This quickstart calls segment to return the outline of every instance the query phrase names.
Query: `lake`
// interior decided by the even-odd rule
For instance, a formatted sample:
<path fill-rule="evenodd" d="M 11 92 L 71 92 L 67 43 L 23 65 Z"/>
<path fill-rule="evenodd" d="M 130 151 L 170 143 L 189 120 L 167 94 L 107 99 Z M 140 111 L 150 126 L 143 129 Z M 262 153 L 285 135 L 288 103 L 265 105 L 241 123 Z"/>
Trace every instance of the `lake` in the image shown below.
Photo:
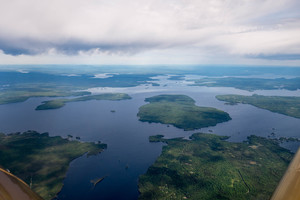
<path fill-rule="evenodd" d="M 149 143 L 147 138 L 151 135 L 162 134 L 168 138 L 179 137 L 187 137 L 196 132 L 210 132 L 220 135 L 226 135 L 231 136 L 229 141 L 240 142 L 252 134 L 266 137 L 274 132 L 276 137 L 295 137 L 300 138 L 300 119 L 293 118 L 254 107 L 250 105 L 226 105 L 214 97 L 219 94 L 235 94 L 250 95 L 254 93 L 265 95 L 275 95 L 300 96 L 298 91 L 276 90 L 250 92 L 231 88 L 189 86 L 190 82 L 186 80 L 168 80 L 168 76 L 158 76 L 159 80 L 155 82 L 161 86 L 143 85 L 127 88 L 92 88 L 88 90 L 96 94 L 110 92 L 124 92 L 132 96 L 132 100 L 114 101 L 100 101 L 72 102 L 59 109 L 36 111 L 35 107 L 43 101 L 52 98 L 32 98 L 24 102 L 4 105 L 0 105 L 0 131 L 7 133 L 34 130 L 41 132 L 48 132 L 52 136 L 60 135 L 64 138 L 68 135 L 79 136 L 82 141 L 100 141 L 107 144 L 108 148 L 98 155 L 88 157 L 84 155 L 72 162 L 64 182 L 64 186 L 59 194 L 58 199 L 70 200 L 77 199 L 138 199 L 138 177 L 145 172 L 160 154 L 163 144 L 159 143 Z M 184 94 L 196 99 L 196 105 L 214 107 L 229 113 L 233 120 L 215 126 L 193 131 L 184 131 L 172 126 L 138 121 L 137 113 L 140 106 L 145 104 L 144 99 L 159 94 Z M 284 146 L 294 151 L 298 147 L 299 143 L 284 144 Z M 105 179 L 94 187 L 91 181 L 105 176 Z"/>

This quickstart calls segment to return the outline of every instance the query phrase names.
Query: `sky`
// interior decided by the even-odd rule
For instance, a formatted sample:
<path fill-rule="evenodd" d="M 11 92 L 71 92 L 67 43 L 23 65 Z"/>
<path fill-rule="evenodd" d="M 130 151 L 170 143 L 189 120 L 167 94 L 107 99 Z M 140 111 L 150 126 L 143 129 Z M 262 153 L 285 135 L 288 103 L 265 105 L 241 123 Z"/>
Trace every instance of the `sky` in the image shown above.
<path fill-rule="evenodd" d="M 132 64 L 141 64 L 145 65 L 154 64 L 184 64 L 267 65 L 300 66 L 300 0 L 294 0 L 25 0 L 0 0 L 0 64 Z"/>

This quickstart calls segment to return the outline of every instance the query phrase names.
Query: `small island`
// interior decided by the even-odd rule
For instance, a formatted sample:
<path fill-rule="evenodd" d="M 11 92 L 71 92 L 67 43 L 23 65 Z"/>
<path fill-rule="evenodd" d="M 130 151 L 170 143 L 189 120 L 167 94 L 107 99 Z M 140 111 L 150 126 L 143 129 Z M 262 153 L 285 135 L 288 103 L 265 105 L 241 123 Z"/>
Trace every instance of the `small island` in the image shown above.
<path fill-rule="evenodd" d="M 220 101 L 224 101 L 232 105 L 239 103 L 245 104 L 249 104 L 263 109 L 269 110 L 269 111 L 278 113 L 297 118 L 300 118 L 300 97 L 277 96 L 264 96 L 255 94 L 251 96 L 235 95 L 219 95 L 215 97 Z"/>
<path fill-rule="evenodd" d="M 33 131 L 29 131 L 22 133 L 4 134 L 0 132 L 0 167 L 8 170 L 31 186 L 32 190 L 34 191 L 46 200 L 53 199 L 63 186 L 63 181 L 71 161 L 86 153 L 89 155 L 94 155 L 99 153 L 108 146 L 105 144 L 98 144 L 85 142 L 73 141 L 56 136 L 57 137 L 49 137 L 48 133 L 40 133 Z"/>
<path fill-rule="evenodd" d="M 228 137 L 201 133 L 196 133 L 191 136 L 189 140 L 179 138 L 173 139 L 164 139 L 162 135 L 152 136 L 149 138 L 151 142 L 163 142 L 168 144 L 163 147 L 162 153 L 158 158 L 154 164 L 147 170 L 146 174 L 140 176 L 139 182 L 140 200 L 147 199 L 156 199 L 160 200 L 171 199 L 204 199 L 227 199 L 236 200 L 259 199 L 269 199 L 276 188 L 288 165 L 293 157 L 293 153 L 279 146 L 276 141 L 256 136 L 250 136 L 247 141 L 240 143 L 233 143 L 225 141 Z"/>
<path fill-rule="evenodd" d="M 191 98 L 185 95 L 158 95 L 150 98 L 146 98 L 145 101 L 150 103 L 140 107 L 137 115 L 140 121 L 147 122 L 151 122 L 167 124 L 171 124 L 178 128 L 186 130 L 193 130 L 205 127 L 212 126 L 216 125 L 218 123 L 225 122 L 231 120 L 231 118 L 228 113 L 222 111 L 215 108 L 207 107 L 200 107 L 195 105 L 195 101 Z"/>
<path fill-rule="evenodd" d="M 115 101 L 131 99 L 131 98 L 128 94 L 122 93 L 106 93 L 104 94 L 94 95 L 90 95 L 76 98 L 64 99 L 57 99 L 41 102 L 44 103 L 38 106 L 37 106 L 35 110 L 42 110 L 57 109 L 62 107 L 65 106 L 66 103 L 73 102 L 83 101 L 96 100 L 106 100 Z"/>

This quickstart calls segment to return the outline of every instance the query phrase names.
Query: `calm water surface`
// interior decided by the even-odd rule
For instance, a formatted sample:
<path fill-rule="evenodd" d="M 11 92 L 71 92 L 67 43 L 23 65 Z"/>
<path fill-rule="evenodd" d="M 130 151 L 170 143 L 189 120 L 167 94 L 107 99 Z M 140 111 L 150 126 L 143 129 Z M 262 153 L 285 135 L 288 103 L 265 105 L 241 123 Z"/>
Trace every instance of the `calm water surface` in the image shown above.
<path fill-rule="evenodd" d="M 32 98 L 25 102 L 5 105 L 0 105 L 0 130 L 6 133 L 30 130 L 35 130 L 41 132 L 48 132 L 52 135 L 59 135 L 65 137 L 69 134 L 76 136 L 80 136 L 82 141 L 99 141 L 108 144 L 108 149 L 96 156 L 88 156 L 84 155 L 72 162 L 64 182 L 64 186 L 59 194 L 58 199 L 72 200 L 77 199 L 138 199 L 138 189 L 137 185 L 139 175 L 145 173 L 147 169 L 155 160 L 160 155 L 163 143 L 149 143 L 147 138 L 151 135 L 162 134 L 168 138 L 179 137 L 188 138 L 191 134 L 199 131 L 231 136 L 230 141 L 237 142 L 245 140 L 249 135 L 253 134 L 266 137 L 274 132 L 278 138 L 282 136 L 300 138 L 300 120 L 298 119 L 274 113 L 248 105 L 226 105 L 214 97 L 218 94 L 237 94 L 250 95 L 254 93 L 230 88 L 213 88 L 188 86 L 189 82 L 185 81 L 170 81 L 163 75 L 158 82 L 162 85 L 158 87 L 146 85 L 130 88 L 96 88 L 89 90 L 96 94 L 106 92 L 125 92 L 131 95 L 134 99 L 121 101 L 91 101 L 70 103 L 60 109 L 55 110 L 35 111 L 35 107 L 48 98 Z M 139 107 L 145 104 L 144 99 L 159 94 L 185 94 L 195 99 L 197 105 L 214 107 L 228 112 L 233 120 L 215 126 L 193 131 L 184 131 L 171 126 L 153 123 L 151 124 L 138 121 L 137 115 Z M 269 95 L 279 95 L 299 96 L 299 91 L 273 90 L 275 91 L 255 91 L 255 93 Z M 101 177 L 106 178 L 94 188 L 90 181 Z M 284 144 L 288 149 L 295 150 L 298 143 Z M 113 114 L 111 110 L 117 111 Z"/>

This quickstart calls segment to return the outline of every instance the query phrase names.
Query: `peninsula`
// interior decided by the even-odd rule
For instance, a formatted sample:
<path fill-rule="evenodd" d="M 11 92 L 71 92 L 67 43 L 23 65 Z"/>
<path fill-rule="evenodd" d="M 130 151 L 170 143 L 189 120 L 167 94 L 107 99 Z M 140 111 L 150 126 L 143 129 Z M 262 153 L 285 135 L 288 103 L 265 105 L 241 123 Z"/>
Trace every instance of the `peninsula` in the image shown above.
<path fill-rule="evenodd" d="M 263 109 L 269 110 L 269 111 L 278 113 L 297 118 L 300 118 L 300 97 L 278 96 L 264 96 L 255 94 L 251 96 L 235 95 L 219 95 L 215 97 L 220 101 L 224 101 L 228 103 L 233 105 L 239 103 L 245 104 L 249 104 Z"/>
<path fill-rule="evenodd" d="M 274 90 L 278 89 L 295 90 L 300 89 L 300 77 L 288 79 L 284 78 L 267 79 L 263 78 L 254 78 L 242 77 L 244 78 L 236 77 L 218 77 L 216 78 L 204 78 L 196 80 L 194 80 L 194 84 L 191 85 L 193 86 L 197 86 L 218 87 L 233 87 L 239 89 L 250 91 L 259 90 Z"/>
<path fill-rule="evenodd" d="M 8 169 L 9 171 L 23 180 L 29 185 L 31 185 L 32 190 L 34 191 L 46 200 L 53 199 L 63 186 L 63 181 L 71 161 L 88 152 L 88 155 L 98 154 L 106 148 L 106 144 L 99 144 L 75 141 L 69 141 L 68 139 L 64 139 L 59 136 L 53 137 L 49 137 L 48 133 L 40 133 L 33 131 L 28 131 L 21 134 L 21 133 L 6 134 L 0 133 L 0 167 L 4 169 Z"/>
<path fill-rule="evenodd" d="M 139 182 L 140 200 L 147 199 L 156 199 L 160 200 L 169 199 L 227 199 L 236 200 L 259 199 L 269 199 L 279 182 L 294 154 L 279 146 L 276 141 L 256 136 L 251 136 L 243 143 L 233 143 L 225 141 L 228 137 L 210 134 L 196 133 L 191 136 L 189 140 L 179 138 L 173 139 L 164 139 L 162 135 L 149 137 L 151 142 L 163 142 L 168 144 L 163 147 L 162 153 L 155 162 L 144 175 L 140 176 Z"/>
<path fill-rule="evenodd" d="M 36 107 L 36 110 L 42 110 L 57 109 L 62 107 L 65 106 L 66 103 L 73 102 L 83 101 L 96 100 L 107 100 L 116 101 L 130 99 L 132 98 L 127 94 L 121 93 L 104 93 L 106 94 L 92 95 L 84 96 L 76 98 L 64 99 L 57 99 L 41 102 L 44 103 Z"/>

